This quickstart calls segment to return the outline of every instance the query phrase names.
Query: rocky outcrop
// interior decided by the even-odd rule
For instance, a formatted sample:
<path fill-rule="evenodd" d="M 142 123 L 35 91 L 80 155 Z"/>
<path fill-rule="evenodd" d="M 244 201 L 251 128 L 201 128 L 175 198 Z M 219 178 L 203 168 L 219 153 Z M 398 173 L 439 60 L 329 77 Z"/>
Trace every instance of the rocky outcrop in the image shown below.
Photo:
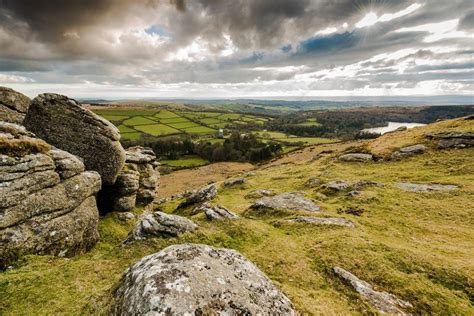
<path fill-rule="evenodd" d="M 52 147 L 25 130 L 22 126 L 0 122 L 0 266 L 4 266 L 23 254 L 47 254 L 71 256 L 91 248 L 97 241 L 99 237 L 97 229 L 98 213 L 95 197 L 101 186 L 100 175 L 95 172 L 85 172 L 83 163 L 76 157 L 66 152 Z"/>
<path fill-rule="evenodd" d="M 297 223 L 303 223 L 319 225 L 326 225 L 343 226 L 352 228 L 356 227 L 352 221 L 341 218 L 329 218 L 307 217 L 298 217 L 296 218 L 287 220 L 288 222 Z"/>
<path fill-rule="evenodd" d="M 434 140 L 438 142 L 437 147 L 438 149 L 461 148 L 474 147 L 474 132 L 467 132 L 463 133 L 457 132 L 452 132 L 450 133 L 445 133 L 431 134 L 425 135 L 429 138 Z"/>
<path fill-rule="evenodd" d="M 218 206 L 212 206 L 208 203 L 204 203 L 204 204 L 198 207 L 194 212 L 195 213 L 204 212 L 207 218 L 212 221 L 213 220 L 226 220 L 224 219 L 234 220 L 239 219 L 239 216 L 226 208 L 222 206 L 216 205 Z"/>
<path fill-rule="evenodd" d="M 212 200 L 217 194 L 217 187 L 215 183 L 212 183 L 194 192 L 183 201 L 179 204 L 178 209 L 180 209 L 188 207 L 194 205 L 203 203 Z"/>
<path fill-rule="evenodd" d="M 391 158 L 394 159 L 398 159 L 412 156 L 417 154 L 421 154 L 425 152 L 427 147 L 422 144 L 417 144 L 410 146 L 404 147 L 393 153 L 392 152 Z"/>
<path fill-rule="evenodd" d="M 399 183 L 395 185 L 401 189 L 407 191 L 416 192 L 420 192 L 441 191 L 450 191 L 458 189 L 458 186 L 454 185 L 432 184 L 426 184 L 404 183 Z"/>
<path fill-rule="evenodd" d="M 347 162 L 364 162 L 371 161 L 373 160 L 373 156 L 371 154 L 355 153 L 350 153 L 348 154 L 340 155 L 339 160 Z"/>
<path fill-rule="evenodd" d="M 32 100 L 24 121 L 26 128 L 34 133 L 40 138 L 58 148 L 73 154 L 83 159 L 86 169 L 96 171 L 101 175 L 102 183 L 106 185 L 112 185 L 125 164 L 125 152 L 119 142 L 120 134 L 118 130 L 114 125 L 90 111 L 84 108 L 76 101 L 65 96 L 49 93 L 40 95 Z"/>
<path fill-rule="evenodd" d="M 156 192 L 159 186 L 160 175 L 157 167 L 159 164 L 152 149 L 138 146 L 126 149 L 126 164 L 118 176 L 114 185 L 106 187 L 100 194 L 100 208 L 104 214 L 111 211 L 128 211 L 132 209 L 136 206 L 145 206 L 153 202 L 156 196 Z"/>
<path fill-rule="evenodd" d="M 154 151 L 150 148 L 138 146 L 131 147 L 126 150 L 126 160 L 127 168 L 137 171 L 139 174 L 139 186 L 136 195 L 136 204 L 139 206 L 144 206 L 153 202 L 156 196 L 156 191 L 159 186 L 160 175 L 157 167 L 160 165 L 157 160 Z"/>
<path fill-rule="evenodd" d="M 157 253 L 143 258 L 131 266 L 125 273 L 115 294 L 113 315 L 275 315 L 297 315 L 290 300 L 253 264 L 235 250 L 214 248 L 206 245 L 192 244 L 182 244 L 168 247 Z"/>
<path fill-rule="evenodd" d="M 152 236 L 171 237 L 175 237 L 183 233 L 193 231 L 197 228 L 196 224 L 190 220 L 184 217 L 165 213 L 157 211 L 152 213 L 145 214 L 136 224 L 131 234 L 127 239 L 127 241 L 145 239 Z"/>
<path fill-rule="evenodd" d="M 287 192 L 271 197 L 264 197 L 254 203 L 251 207 L 253 209 L 271 209 L 276 210 L 299 211 L 318 212 L 322 209 L 312 201 L 304 197 L 303 193 L 295 192 Z"/>
<path fill-rule="evenodd" d="M 130 168 L 126 165 L 124 169 L 119 175 L 114 185 L 107 188 L 99 194 L 101 201 L 106 200 L 106 204 L 101 203 L 100 208 L 104 213 L 111 211 L 125 212 L 133 209 L 136 205 L 137 193 L 139 186 L 140 175 L 138 171 Z"/>
<path fill-rule="evenodd" d="M 402 300 L 391 294 L 386 292 L 381 292 L 374 290 L 370 284 L 360 279 L 351 273 L 339 267 L 334 267 L 333 272 L 352 286 L 362 297 L 365 300 L 382 314 L 401 315 L 411 315 L 404 310 L 414 307 L 409 302 Z"/>
<path fill-rule="evenodd" d="M 0 87 L 0 121 L 22 124 L 30 103 L 30 99 L 26 96 L 12 89 L 4 87 Z"/>

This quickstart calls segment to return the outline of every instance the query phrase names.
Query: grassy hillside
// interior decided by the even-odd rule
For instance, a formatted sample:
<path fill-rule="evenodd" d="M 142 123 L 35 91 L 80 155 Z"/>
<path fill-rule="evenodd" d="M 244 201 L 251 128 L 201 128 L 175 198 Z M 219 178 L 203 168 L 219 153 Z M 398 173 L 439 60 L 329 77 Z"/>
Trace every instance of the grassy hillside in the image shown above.
<path fill-rule="evenodd" d="M 390 292 L 412 303 L 414 314 L 461 315 L 474 315 L 474 309 L 474 148 L 439 151 L 430 146 L 426 153 L 397 161 L 384 161 L 361 163 L 340 162 L 335 158 L 343 151 L 351 148 L 362 148 L 383 156 L 400 147 L 426 141 L 423 135 L 429 132 L 454 131 L 474 131 L 474 120 L 452 120 L 398 133 L 388 134 L 373 141 L 342 144 L 327 144 L 311 147 L 258 168 L 246 175 L 247 183 L 241 186 L 220 188 L 218 196 L 213 203 L 220 204 L 243 216 L 242 220 L 219 223 L 206 221 L 202 213 L 191 217 L 199 226 L 199 231 L 168 239 L 158 238 L 121 245 L 133 223 L 120 221 L 114 213 L 100 220 L 101 242 L 89 253 L 71 259 L 40 256 L 29 256 L 20 261 L 16 268 L 0 274 L 0 313 L 4 315 L 106 314 L 111 302 L 112 294 L 123 271 L 133 262 L 145 255 L 153 253 L 171 244 L 193 242 L 237 249 L 251 260 L 275 282 L 292 300 L 302 314 L 346 315 L 375 313 L 373 309 L 363 301 L 357 293 L 333 274 L 332 269 L 336 265 L 350 271 L 379 290 Z M 248 193 L 256 189 L 270 189 L 276 192 L 301 191 L 309 198 L 313 198 L 324 210 L 316 216 L 347 218 L 356 224 L 353 228 L 284 223 L 282 219 L 296 215 L 288 212 L 257 213 L 246 211 L 254 199 L 248 198 Z M 329 194 L 319 187 L 309 187 L 304 184 L 311 177 L 316 177 L 325 182 L 336 180 L 369 180 L 383 183 L 384 187 L 369 187 L 362 189 L 360 196 L 348 197 L 345 192 Z M 454 184 L 460 186 L 457 191 L 417 193 L 403 191 L 394 185 L 398 182 Z M 197 183 L 189 183 L 193 172 L 199 176 L 200 168 L 166 176 L 167 188 L 176 180 L 176 187 L 187 189 Z M 161 206 L 166 212 L 173 212 L 178 200 Z M 350 207 L 364 210 L 360 216 L 348 214 Z M 202 168 L 208 168 L 201 174 L 212 175 L 211 165 Z M 322 152 L 326 153 L 318 159 L 312 158 Z"/>

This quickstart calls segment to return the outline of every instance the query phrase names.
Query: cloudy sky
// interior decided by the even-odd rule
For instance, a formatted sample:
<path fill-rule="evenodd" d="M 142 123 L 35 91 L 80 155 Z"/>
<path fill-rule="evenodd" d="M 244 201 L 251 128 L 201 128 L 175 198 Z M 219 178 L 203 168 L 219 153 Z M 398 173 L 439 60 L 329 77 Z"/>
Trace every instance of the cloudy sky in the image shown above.
<path fill-rule="evenodd" d="M 472 95 L 474 91 L 474 0 L 468 0 L 220 0 L 0 0 L 0 85 L 8 86 L 32 96 L 45 91 L 57 92 L 76 97 L 132 98 L 145 97 L 291 97 L 430 95 Z"/>

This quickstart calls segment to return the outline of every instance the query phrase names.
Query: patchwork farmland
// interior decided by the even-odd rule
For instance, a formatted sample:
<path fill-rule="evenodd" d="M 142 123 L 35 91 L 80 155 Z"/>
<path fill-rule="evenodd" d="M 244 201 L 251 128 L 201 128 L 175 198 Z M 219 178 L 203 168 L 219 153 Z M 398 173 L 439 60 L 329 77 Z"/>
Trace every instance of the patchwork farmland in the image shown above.
<path fill-rule="evenodd" d="M 183 112 L 160 109 L 145 109 L 108 108 L 106 109 L 92 109 L 95 113 L 100 115 L 115 124 L 119 129 L 123 139 L 132 140 L 137 139 L 145 135 L 156 137 L 184 134 L 188 134 L 200 136 L 208 136 L 216 134 L 219 129 L 227 127 L 234 124 L 247 124 L 252 123 L 262 125 L 269 119 L 251 115 L 235 113 L 207 112 Z"/>

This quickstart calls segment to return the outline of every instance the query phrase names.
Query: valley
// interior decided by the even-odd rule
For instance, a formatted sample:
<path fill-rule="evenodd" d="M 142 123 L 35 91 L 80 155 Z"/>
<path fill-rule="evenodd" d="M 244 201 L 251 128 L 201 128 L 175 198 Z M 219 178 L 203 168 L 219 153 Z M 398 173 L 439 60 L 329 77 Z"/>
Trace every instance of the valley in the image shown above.
<path fill-rule="evenodd" d="M 219 163 L 175 172 L 162 176 L 158 204 L 132 210 L 135 217 L 155 209 L 193 219 L 199 229 L 170 238 L 154 238 L 123 244 L 136 219 L 122 219 L 116 211 L 100 218 L 99 225 L 100 241 L 90 252 L 70 258 L 31 255 L 25 256 L 15 264 L 15 268 L 0 274 L 0 289 L 3 294 L 1 307 L 5 315 L 31 314 L 44 315 L 59 314 L 108 314 L 113 303 L 114 291 L 122 273 L 129 265 L 144 256 L 174 244 L 193 243 L 236 249 L 253 262 L 287 295 L 301 314 L 371 314 L 377 311 L 371 303 L 360 296 L 333 272 L 335 266 L 342 267 L 372 285 L 377 291 L 386 291 L 412 304 L 406 311 L 416 314 L 446 314 L 469 315 L 474 312 L 472 303 L 474 272 L 472 261 L 474 247 L 472 214 L 474 207 L 472 196 L 474 189 L 474 149 L 465 147 L 439 149 L 436 142 L 425 135 L 446 133 L 468 135 L 474 133 L 473 117 L 449 120 L 388 134 L 373 140 L 359 140 L 340 143 L 311 145 L 259 166 L 242 163 Z M 211 221 L 192 207 L 181 209 L 176 208 L 184 199 L 182 192 L 204 186 L 213 181 L 217 182 L 218 194 L 210 203 L 224 207 L 239 215 L 239 220 Z M 270 191 L 272 196 L 287 192 L 295 192 L 316 203 L 321 210 L 316 212 L 269 209 L 258 210 L 251 207 L 259 198 L 256 191 Z M 287 220 L 305 216 L 313 218 L 342 218 L 353 223 L 354 227 L 292 223 Z M 402 183 L 455 185 L 454 191 L 407 192 L 398 185 Z M 400 159 L 387 159 L 395 150 L 414 144 L 425 144 L 425 152 Z M 341 155 L 356 152 L 370 153 L 378 159 L 362 162 L 345 162 L 339 159 Z M 227 185 L 225 180 L 243 178 L 241 184 Z M 347 184 L 337 189 L 331 189 L 334 182 Z"/>

